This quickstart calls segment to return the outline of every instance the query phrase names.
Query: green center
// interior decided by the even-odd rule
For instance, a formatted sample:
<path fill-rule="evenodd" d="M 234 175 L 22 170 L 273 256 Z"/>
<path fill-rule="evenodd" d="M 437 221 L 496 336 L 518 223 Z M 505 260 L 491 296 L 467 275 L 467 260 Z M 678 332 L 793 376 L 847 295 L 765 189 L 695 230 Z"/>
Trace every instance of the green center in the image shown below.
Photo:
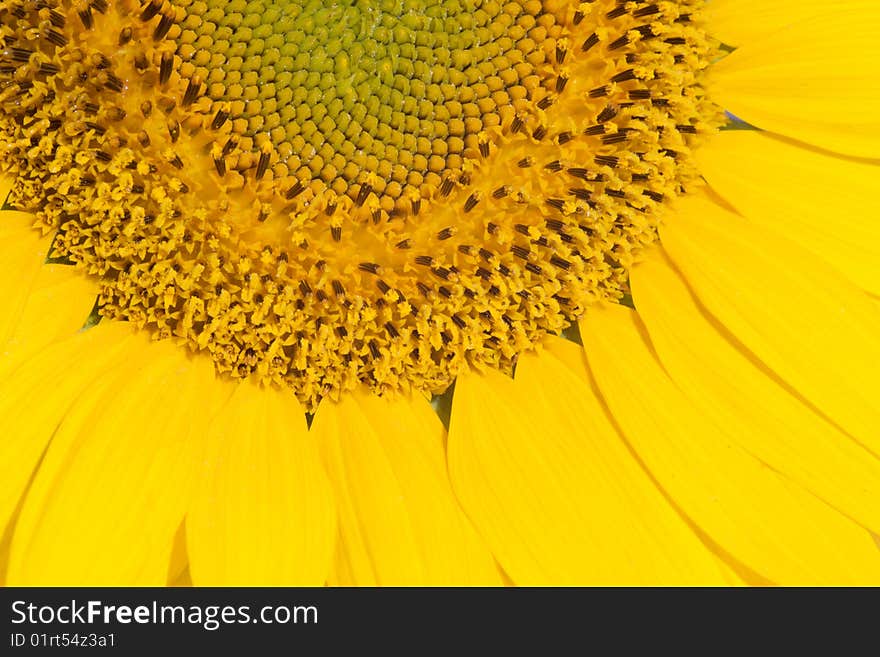
<path fill-rule="evenodd" d="M 528 99 L 528 78 L 547 57 L 539 45 L 550 16 L 540 24 L 541 3 L 468 0 L 352 0 L 337 2 L 200 1 L 176 0 L 187 12 L 178 41 L 178 54 L 194 64 L 212 100 L 229 102 L 237 131 L 253 138 L 266 134 L 283 161 L 295 158 L 293 170 L 303 179 L 320 179 L 341 194 L 371 171 L 383 180 L 384 193 L 395 198 L 411 187 L 416 190 L 430 174 L 458 168 L 480 132 L 498 124 L 497 109 Z"/>

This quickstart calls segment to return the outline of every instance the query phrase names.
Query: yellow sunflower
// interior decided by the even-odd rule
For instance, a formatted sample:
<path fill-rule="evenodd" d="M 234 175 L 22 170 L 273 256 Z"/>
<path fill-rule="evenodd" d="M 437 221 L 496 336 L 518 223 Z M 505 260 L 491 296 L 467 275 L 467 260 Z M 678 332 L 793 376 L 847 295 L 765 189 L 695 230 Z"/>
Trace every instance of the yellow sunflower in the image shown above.
<path fill-rule="evenodd" d="M 0 418 L 1 580 L 10 585 L 880 584 L 880 175 L 880 10 L 875 0 L 337 0 L 0 0 L 0 195 L 7 203 L 0 215 Z"/>

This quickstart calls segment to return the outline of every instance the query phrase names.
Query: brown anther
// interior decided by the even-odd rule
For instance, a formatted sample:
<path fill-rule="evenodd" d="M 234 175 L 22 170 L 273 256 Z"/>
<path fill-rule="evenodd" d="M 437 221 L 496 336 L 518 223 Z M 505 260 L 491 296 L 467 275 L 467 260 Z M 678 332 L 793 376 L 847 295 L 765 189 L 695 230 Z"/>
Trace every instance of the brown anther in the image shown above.
<path fill-rule="evenodd" d="M 66 24 L 66 20 L 65 15 L 59 12 L 55 9 L 51 9 L 49 13 L 49 19 L 52 25 L 58 28 L 64 28 Z"/>
<path fill-rule="evenodd" d="M 213 118 L 211 125 L 211 129 L 215 130 L 219 130 L 227 120 L 229 117 L 229 113 L 222 109 L 218 109 L 218 110 Z"/>
<path fill-rule="evenodd" d="M 134 60 L 134 64 L 135 68 L 138 72 L 142 74 L 146 71 L 149 66 L 149 62 L 145 54 L 142 52 L 136 55 Z"/>
<path fill-rule="evenodd" d="M 610 145 L 620 143 L 627 140 L 627 133 L 624 131 L 619 131 L 619 132 L 603 135 L 601 139 L 602 143 L 606 145 Z"/>
<path fill-rule="evenodd" d="M 611 51 L 617 50 L 624 47 L 630 43 L 629 35 L 623 35 L 608 45 L 608 50 Z"/>
<path fill-rule="evenodd" d="M 68 43 L 68 39 L 66 36 L 54 29 L 48 29 L 45 33 L 45 38 L 54 45 L 60 47 L 64 47 Z"/>
<path fill-rule="evenodd" d="M 189 81 L 183 97 L 182 104 L 183 107 L 189 107 L 197 99 L 201 89 L 201 78 L 197 75 L 192 77 Z"/>
<path fill-rule="evenodd" d="M 260 154 L 255 175 L 255 180 L 261 180 L 264 176 L 270 163 L 271 153 L 269 149 L 263 149 Z"/>
<path fill-rule="evenodd" d="M 153 41 L 159 41 L 165 38 L 174 22 L 174 15 L 170 12 L 162 14 L 161 18 L 154 31 L 153 36 Z"/>
<path fill-rule="evenodd" d="M 108 88 L 116 92 L 121 92 L 124 88 L 124 81 L 112 72 L 106 71 L 100 74 L 103 79 L 104 79 L 103 84 L 105 88 Z"/>
<path fill-rule="evenodd" d="M 122 46 L 127 44 L 132 40 L 133 34 L 131 27 L 124 27 L 120 32 L 118 40 L 118 45 Z"/>
<path fill-rule="evenodd" d="M 596 33 L 592 33 L 585 41 L 582 45 L 581 50 L 585 52 L 589 50 L 593 47 L 599 42 L 599 38 Z"/>
<path fill-rule="evenodd" d="M 94 24 L 93 17 L 91 10 L 91 7 L 85 7 L 87 8 L 77 11 L 78 15 L 82 23 L 86 30 L 91 30 Z"/>
<path fill-rule="evenodd" d="M 369 183 L 365 182 L 360 185 L 358 193 L 355 200 L 355 205 L 360 208 L 366 201 L 369 196 L 372 192 L 372 187 Z"/>
<path fill-rule="evenodd" d="M 171 52 L 166 51 L 162 53 L 160 62 L 159 83 L 164 86 L 170 78 L 173 66 L 174 56 Z"/>
<path fill-rule="evenodd" d="M 141 20 L 145 22 L 149 20 L 154 16 L 159 13 L 159 11 L 162 7 L 162 0 L 150 0 L 150 1 L 141 13 Z"/>
<path fill-rule="evenodd" d="M 517 257 L 524 260 L 528 259 L 530 253 L 529 249 L 526 248 L 520 245 L 513 245 L 511 248 L 511 252 Z"/>

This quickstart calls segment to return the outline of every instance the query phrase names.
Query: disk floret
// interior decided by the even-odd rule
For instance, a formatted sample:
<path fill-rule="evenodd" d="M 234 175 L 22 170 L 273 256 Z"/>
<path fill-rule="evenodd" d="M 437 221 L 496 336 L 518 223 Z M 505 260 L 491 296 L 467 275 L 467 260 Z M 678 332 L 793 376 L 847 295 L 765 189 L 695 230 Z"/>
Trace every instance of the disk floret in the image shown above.
<path fill-rule="evenodd" d="M 15 179 L 11 203 L 34 213 L 42 231 L 57 231 L 53 256 L 66 258 L 101 279 L 100 314 L 126 320 L 212 356 L 219 371 L 237 377 L 251 376 L 291 388 L 308 407 L 365 381 L 380 393 L 409 387 L 427 394 L 443 390 L 464 366 L 511 368 L 518 353 L 565 327 L 597 300 L 615 300 L 627 293 L 627 271 L 642 248 L 654 241 L 663 206 L 696 179 L 689 152 L 722 118 L 700 87 L 703 71 L 716 54 L 699 21 L 700 2 L 576 2 L 529 0 L 351 0 L 342 3 L 181 0 L 38 2 L 0 0 L 0 133 L 4 147 L 0 168 Z"/>

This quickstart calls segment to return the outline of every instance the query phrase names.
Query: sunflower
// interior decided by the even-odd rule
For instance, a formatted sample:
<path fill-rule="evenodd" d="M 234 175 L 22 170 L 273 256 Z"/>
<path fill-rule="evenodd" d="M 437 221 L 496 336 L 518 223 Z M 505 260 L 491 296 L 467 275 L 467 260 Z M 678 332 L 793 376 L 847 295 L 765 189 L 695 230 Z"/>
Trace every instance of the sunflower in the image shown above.
<path fill-rule="evenodd" d="M 880 236 L 877 188 L 880 159 L 880 10 L 874 0 L 583 0 L 144 0 L 0 0 L 0 194 L 3 198 L 0 323 L 2 582 L 13 585 L 877 584 L 880 580 Z"/>

